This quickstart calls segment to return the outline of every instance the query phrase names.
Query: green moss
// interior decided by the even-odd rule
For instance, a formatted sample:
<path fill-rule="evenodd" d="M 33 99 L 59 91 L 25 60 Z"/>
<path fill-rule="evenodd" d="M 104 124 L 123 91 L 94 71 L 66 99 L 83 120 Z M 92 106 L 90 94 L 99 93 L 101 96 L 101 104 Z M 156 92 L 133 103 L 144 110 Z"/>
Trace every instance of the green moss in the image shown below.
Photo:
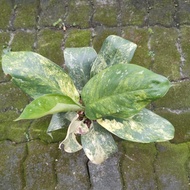
<path fill-rule="evenodd" d="M 176 143 L 181 143 L 183 142 L 190 141 L 190 131 L 189 127 L 190 121 L 190 112 L 183 112 L 179 114 L 180 113 L 172 113 L 165 110 L 156 110 L 156 113 L 166 119 L 171 122 L 175 129 L 174 139 L 171 140 L 171 142 Z"/>
<path fill-rule="evenodd" d="M 5 47 L 6 47 L 10 39 L 10 37 L 9 33 L 3 32 L 1 33 L 0 34 L 0 55 L 2 55 L 3 49 Z M 1 64 L 2 60 L 1 58 L 0 61 L 0 83 L 2 81 L 6 81 L 5 75 L 4 74 L 2 70 L 2 62 Z"/>
<path fill-rule="evenodd" d="M 89 25 L 90 11 L 90 7 L 88 1 L 84 0 L 79 1 L 71 0 L 70 0 L 68 6 L 69 10 L 68 15 L 66 19 L 66 24 L 72 26 L 74 25 L 79 26 L 82 28 L 87 28 L 91 25 Z"/>
<path fill-rule="evenodd" d="M 108 4 L 103 3 L 100 1 L 96 1 L 94 2 L 95 4 L 95 13 L 93 17 L 93 22 L 105 25 L 106 26 L 117 26 L 117 14 L 118 4 L 115 2 L 111 2 Z"/>
<path fill-rule="evenodd" d="M 53 132 L 52 133 L 53 138 L 49 137 L 51 136 L 47 134 L 47 129 L 49 125 L 51 117 L 52 116 L 46 116 L 48 117 L 44 117 L 36 120 L 35 119 L 30 128 L 29 135 L 31 139 L 39 139 L 46 142 L 50 143 L 51 142 L 57 142 L 61 141 L 65 138 L 66 134 L 66 129 L 63 129 L 57 130 Z"/>
<path fill-rule="evenodd" d="M 170 89 L 168 93 L 162 98 L 154 102 L 154 106 L 159 107 L 166 107 L 172 109 L 188 109 L 190 106 L 190 95 L 189 97 L 190 82 L 188 81 L 182 81 L 184 82 L 180 82 L 173 84 L 173 85 Z"/>
<path fill-rule="evenodd" d="M 0 53 L 1 55 L 4 48 L 5 47 L 7 46 L 10 39 L 10 34 L 6 32 L 2 32 L 1 34 L 0 32 Z"/>
<path fill-rule="evenodd" d="M 23 161 L 27 155 L 26 145 L 24 143 L 18 144 L 13 143 L 9 141 L 4 141 L 0 142 L 0 150 L 1 154 L 0 161 L 0 173 L 1 185 L 1 189 L 24 189 L 25 186 L 23 178 Z"/>
<path fill-rule="evenodd" d="M 68 32 L 68 36 L 65 43 L 65 47 L 81 47 L 90 46 L 91 35 L 91 31 L 89 30 L 83 30 L 73 29 L 75 30 L 71 30 Z"/>
<path fill-rule="evenodd" d="M 28 97 L 18 88 L 16 87 L 11 83 L 4 83 L 0 84 L 0 122 L 0 140 L 9 139 L 13 141 L 18 143 L 27 141 L 26 133 L 29 126 L 29 121 L 14 122 L 13 120 L 14 120 L 19 116 L 19 112 L 21 112 L 29 101 Z"/>
<path fill-rule="evenodd" d="M 32 51 L 33 49 L 34 42 L 35 40 L 35 34 L 33 33 L 31 33 L 20 31 L 16 33 L 14 37 L 14 39 L 11 45 L 12 52 L 13 51 Z"/>
<path fill-rule="evenodd" d="M 95 32 L 96 34 L 94 38 L 93 39 L 93 46 L 96 51 L 99 52 L 99 50 L 100 50 L 104 40 L 110 35 L 118 35 L 119 32 L 115 29 L 107 29 L 100 27 L 98 28 L 97 28 Z"/>
<path fill-rule="evenodd" d="M 180 24 L 190 24 L 190 16 L 189 12 L 190 6 L 190 2 L 188 1 L 179 1 L 179 5 L 180 11 L 178 13 L 180 21 Z"/>
<path fill-rule="evenodd" d="M 88 172 L 86 166 L 87 161 L 88 163 L 88 159 L 84 153 L 84 151 L 79 151 L 75 153 L 70 154 L 66 153 L 62 150 L 63 151 L 59 151 L 58 162 L 56 162 L 55 168 L 57 176 L 57 189 L 74 190 L 84 190 L 91 189 L 92 185 L 92 184 L 89 183 L 89 177 Z M 96 167 L 98 166 L 93 166 Z"/>
<path fill-rule="evenodd" d="M 31 1 L 23 0 L 19 0 L 15 2 L 16 8 L 16 17 L 14 23 L 14 27 L 17 28 L 31 28 L 36 27 L 37 12 L 38 4 L 38 0 Z"/>
<path fill-rule="evenodd" d="M 145 25 L 146 20 L 145 19 L 147 15 L 147 6 L 145 1 L 137 1 L 139 2 L 128 0 L 124 0 L 121 6 L 121 19 L 122 25 L 126 26 L 127 25 L 136 25 L 141 26 Z"/>
<path fill-rule="evenodd" d="M 154 189 L 156 185 L 156 182 L 154 174 L 154 168 L 153 164 L 155 159 L 155 156 L 157 152 L 154 143 L 146 144 L 136 143 L 124 141 L 121 143 L 122 147 L 122 155 L 123 153 L 120 163 L 121 173 L 124 184 L 125 189 Z"/>
<path fill-rule="evenodd" d="M 14 142 L 19 143 L 23 142 L 27 142 L 27 131 L 30 124 L 30 121 L 22 121 L 16 122 L 14 121 L 19 115 L 16 110 L 10 108 L 10 110 L 0 111 L 0 140 L 4 140 L 8 139 Z"/>
<path fill-rule="evenodd" d="M 14 142 L 18 143 L 27 142 L 29 139 L 27 133 L 27 131 L 29 127 L 30 123 L 31 122 L 27 121 L 14 122 L 13 121 L 9 123 L 8 122 L 4 123 L 4 124 L 6 128 L 6 139 L 8 139 Z"/>
<path fill-rule="evenodd" d="M 19 116 L 19 112 L 16 108 L 15 110 L 11 105 L 10 108 L 5 109 L 1 109 L 0 112 L 0 121 L 3 123 L 10 122 L 14 123 L 14 120 L 18 118 Z M 18 123 L 17 121 L 16 123 Z"/>
<path fill-rule="evenodd" d="M 21 110 L 25 107 L 29 100 L 28 96 L 24 93 L 17 87 L 10 82 L 11 83 L 4 83 L 0 84 L 0 110 L 5 110 L 11 108 L 15 109 L 16 110 Z"/>
<path fill-rule="evenodd" d="M 64 17 L 66 13 L 66 3 L 62 3 L 64 2 L 61 0 L 51 0 L 47 1 L 40 1 L 41 14 L 39 18 L 39 25 L 42 26 L 53 26 L 53 23 L 60 19 L 64 20 Z"/>
<path fill-rule="evenodd" d="M 183 72 L 185 76 L 190 77 L 190 38 L 189 40 L 190 32 L 190 27 L 188 26 L 182 26 L 181 29 L 181 40 L 182 50 L 185 58 L 185 62 L 183 66 L 182 67 Z"/>
<path fill-rule="evenodd" d="M 140 28 L 132 27 L 128 27 L 123 29 L 123 33 L 122 37 L 133 42 L 137 44 L 137 48 L 135 52 L 134 56 L 131 62 L 147 68 L 149 69 L 151 64 L 151 58 L 148 54 L 149 50 L 147 44 L 148 44 L 149 36 L 148 31 L 149 30 Z"/>
<path fill-rule="evenodd" d="M 56 159 L 57 159 L 58 149 L 58 145 L 56 144 L 46 144 L 42 142 L 36 140 L 28 143 L 27 142 L 28 148 L 28 153 L 27 158 L 23 164 L 24 170 L 25 187 L 24 188 L 29 190 L 36 189 L 51 189 L 49 190 L 55 189 L 56 185 L 56 176 L 54 168 L 54 164 Z"/>
<path fill-rule="evenodd" d="M 9 21 L 11 17 L 12 5 L 12 1 L 10 0 L 0 0 L 0 4 L 1 8 L 0 9 L 1 9 L 0 14 L 0 29 L 4 29 L 8 28 L 9 24 Z"/>
<path fill-rule="evenodd" d="M 154 59 L 154 63 L 152 68 L 154 72 L 163 75 L 167 77 L 171 80 L 176 80 L 180 78 L 180 55 L 176 47 L 176 42 L 178 38 L 178 31 L 172 28 L 153 27 L 154 34 L 152 34 L 151 44 L 151 48 L 154 52 L 155 54 Z"/>
<path fill-rule="evenodd" d="M 6 128 L 5 124 L 4 123 L 0 123 L 0 141 L 6 140 L 7 139 Z"/>
<path fill-rule="evenodd" d="M 39 32 L 38 39 L 38 43 L 37 52 L 42 55 L 48 58 L 52 61 L 60 65 L 63 63 L 63 53 L 61 49 L 63 37 L 63 35 L 62 31 L 56 31 L 48 29 L 44 29 Z"/>
<path fill-rule="evenodd" d="M 164 0 L 160 1 L 153 1 L 149 2 L 149 24 L 152 25 L 160 24 L 166 26 L 171 26 L 175 25 L 175 23 L 173 17 L 175 13 L 176 9 L 172 0 Z"/>
<path fill-rule="evenodd" d="M 157 146 L 158 153 L 157 156 L 155 163 L 155 171 L 157 175 L 158 189 L 184 189 L 184 190 L 189 188 L 189 184 L 188 179 L 187 172 L 184 166 L 185 165 L 187 161 L 189 156 L 189 152 L 188 147 L 186 143 L 182 143 L 177 145 L 171 144 L 168 142 L 164 142 L 166 143 L 158 143 Z"/>

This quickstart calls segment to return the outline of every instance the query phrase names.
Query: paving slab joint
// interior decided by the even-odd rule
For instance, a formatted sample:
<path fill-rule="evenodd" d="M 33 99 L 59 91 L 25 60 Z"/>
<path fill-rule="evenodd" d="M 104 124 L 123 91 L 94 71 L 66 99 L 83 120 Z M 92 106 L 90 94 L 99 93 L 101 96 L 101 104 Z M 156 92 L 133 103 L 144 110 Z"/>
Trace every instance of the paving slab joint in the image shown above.
<path fill-rule="evenodd" d="M 186 163 L 186 169 L 188 178 L 189 184 L 188 184 L 190 188 L 190 144 L 186 143 L 188 147 L 189 151 L 189 155 L 188 159 Z"/>
<path fill-rule="evenodd" d="M 25 133 L 25 135 L 28 143 L 29 142 L 33 140 L 31 136 L 30 131 L 33 121 L 31 121 L 28 128 L 27 129 Z"/>
<path fill-rule="evenodd" d="M 59 182 L 58 181 L 58 176 L 56 168 L 56 164 L 59 160 L 58 155 L 58 151 L 56 155 L 57 158 L 53 160 L 53 163 L 52 163 L 54 171 L 54 175 L 55 187 L 54 189 L 58 189 L 57 188 Z"/>
<path fill-rule="evenodd" d="M 64 51 L 66 47 L 65 46 L 66 41 L 69 34 L 66 32 L 63 36 L 63 37 L 61 45 L 61 49 L 63 53 L 64 56 Z M 64 64 L 63 62 L 63 67 L 66 68 L 65 62 Z"/>
<path fill-rule="evenodd" d="M 120 157 L 118 165 L 118 169 L 120 174 L 120 178 L 122 186 L 122 190 L 126 189 L 125 188 L 125 184 L 124 175 L 122 175 L 122 166 L 121 162 L 124 156 L 121 152 L 118 153 L 120 154 L 119 157 Z"/>
<path fill-rule="evenodd" d="M 14 7 L 12 9 L 10 17 L 8 29 L 11 31 L 15 31 L 14 25 L 14 21 L 16 17 L 17 10 L 17 6 L 15 4 Z"/>
<path fill-rule="evenodd" d="M 26 175 L 24 174 L 26 174 L 25 170 L 25 166 L 24 165 L 26 160 L 28 156 L 28 145 L 29 144 L 25 143 L 25 150 L 26 154 L 24 156 L 22 160 L 22 167 L 21 165 L 22 169 L 22 176 L 23 186 L 23 190 L 25 188 L 27 184 L 26 183 Z"/>
<path fill-rule="evenodd" d="M 38 39 L 38 30 L 39 32 L 38 28 L 35 33 L 34 43 L 33 44 L 32 48 L 35 53 L 37 49 Z"/>
<path fill-rule="evenodd" d="M 91 13 L 89 20 L 91 29 L 92 28 L 96 27 L 95 26 L 93 22 L 95 12 L 95 8 L 93 0 L 89 0 L 89 4 L 91 9 L 90 15 Z"/>
<path fill-rule="evenodd" d="M 117 14 L 117 28 L 119 29 L 119 33 L 121 36 L 122 32 L 122 18 L 121 20 L 122 12 L 122 1 L 120 0 L 118 0 Z"/>
<path fill-rule="evenodd" d="M 86 168 L 89 181 L 89 182 L 90 189 L 94 188 L 92 186 L 91 175 L 89 165 L 90 160 L 88 159 L 86 163 Z"/>
<path fill-rule="evenodd" d="M 69 13 L 69 6 L 68 5 L 69 1 L 67 0 L 65 0 L 65 9 L 66 11 L 63 17 L 63 23 L 65 24 L 67 18 Z"/>
<path fill-rule="evenodd" d="M 10 34 L 10 40 L 9 40 L 7 48 L 11 48 L 11 45 L 13 41 L 15 34 L 16 33 L 12 32 Z"/>
<path fill-rule="evenodd" d="M 149 0 L 146 1 L 147 6 L 146 10 L 147 8 L 147 12 L 149 15 L 151 8 L 152 10 L 152 8 L 151 4 Z"/>
<path fill-rule="evenodd" d="M 152 165 L 153 165 L 153 170 L 155 182 L 156 183 L 155 190 L 159 190 L 160 189 L 158 183 L 159 185 L 158 180 L 158 178 L 156 168 L 156 162 L 158 157 L 159 151 L 157 145 L 157 143 L 154 143 L 156 152 L 155 155 Z"/>
<path fill-rule="evenodd" d="M 180 26 L 180 20 L 178 15 L 179 11 L 179 4 L 178 0 L 174 0 L 174 4 L 175 10 L 173 18 L 174 20 L 175 25 L 179 30 Z"/>
<path fill-rule="evenodd" d="M 36 23 L 36 29 L 40 28 L 39 27 L 39 20 L 42 10 L 40 4 L 40 0 L 39 0 L 37 6 L 37 10 Z"/>
<path fill-rule="evenodd" d="M 147 45 L 149 52 L 150 55 L 149 55 L 151 58 L 151 62 L 149 68 L 151 70 L 152 70 L 154 62 L 155 59 L 153 55 L 154 53 L 153 48 L 152 50 L 151 44 L 153 33 L 152 29 L 150 28 L 152 27 L 148 27 L 148 29 L 146 30 L 150 31 L 149 34 Z"/>
<path fill-rule="evenodd" d="M 176 47 L 180 55 L 180 74 L 182 79 L 186 77 L 185 76 L 183 72 L 183 68 L 185 64 L 186 61 L 185 56 L 183 52 L 182 46 L 181 43 L 181 33 L 179 29 L 177 30 L 178 32 L 178 39 L 177 37 Z"/>
<path fill-rule="evenodd" d="M 175 84 L 176 83 L 187 82 L 185 81 L 189 82 L 190 81 L 190 77 L 188 77 L 184 76 L 184 77 L 179 78 L 181 79 L 174 80 L 170 80 L 170 81 L 174 86 Z"/>

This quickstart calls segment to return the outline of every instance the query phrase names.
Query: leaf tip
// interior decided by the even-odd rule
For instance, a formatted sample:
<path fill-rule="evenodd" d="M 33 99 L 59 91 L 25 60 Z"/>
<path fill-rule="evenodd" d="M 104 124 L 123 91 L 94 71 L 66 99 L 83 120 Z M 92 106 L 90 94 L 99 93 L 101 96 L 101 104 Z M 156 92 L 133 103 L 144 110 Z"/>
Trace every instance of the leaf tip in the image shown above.
<path fill-rule="evenodd" d="M 22 120 L 22 118 L 18 117 L 18 118 L 14 120 L 12 120 L 16 122 L 17 121 Z"/>

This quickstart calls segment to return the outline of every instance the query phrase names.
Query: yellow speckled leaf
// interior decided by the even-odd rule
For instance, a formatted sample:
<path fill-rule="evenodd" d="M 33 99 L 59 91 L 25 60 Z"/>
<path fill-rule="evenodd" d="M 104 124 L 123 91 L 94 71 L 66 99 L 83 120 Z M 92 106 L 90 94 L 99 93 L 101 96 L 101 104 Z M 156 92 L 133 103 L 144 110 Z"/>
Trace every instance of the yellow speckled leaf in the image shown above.
<path fill-rule="evenodd" d="M 79 94 L 74 85 L 70 77 L 65 73 L 63 69 L 48 59 L 36 53 L 32 52 L 26 52 L 23 51 L 19 52 L 10 52 L 2 56 L 2 66 L 4 73 L 12 76 L 12 80 L 24 91 L 28 94 L 35 99 L 36 98 L 45 94 L 59 94 L 67 96 L 74 100 L 75 102 L 79 102 Z"/>
<path fill-rule="evenodd" d="M 154 113 L 146 109 L 143 109 L 142 111 L 135 115 L 129 118 L 124 119 L 112 118 L 102 119 L 98 119 L 97 122 L 106 129 L 117 136 L 123 139 L 131 141 L 145 143 L 154 142 L 158 142 L 171 140 L 174 136 L 174 128 L 170 122 Z"/>
<path fill-rule="evenodd" d="M 94 120 L 106 116 L 113 116 L 121 118 L 129 117 L 137 113 L 143 109 L 147 105 L 152 101 L 162 97 L 166 94 L 171 85 L 168 79 L 149 70 L 140 66 L 133 64 L 116 64 L 100 72 L 89 80 L 87 84 L 84 87 L 81 94 L 83 102 L 85 106 L 85 114 L 89 119 Z"/>
<path fill-rule="evenodd" d="M 111 134 L 99 125 L 98 123 L 94 122 L 89 132 L 83 135 L 81 135 L 81 140 L 82 146 L 84 150 L 86 155 L 90 160 L 92 163 L 96 164 L 100 164 L 107 159 L 111 155 L 117 151 L 117 146 Z"/>
<path fill-rule="evenodd" d="M 92 66 L 91 71 L 91 77 L 92 77 L 104 69 L 110 66 L 112 66 L 119 63 L 129 63 L 131 60 L 137 47 L 137 45 L 136 44 L 121 37 L 114 35 L 109 35 L 105 40 L 97 57 Z"/>
<path fill-rule="evenodd" d="M 84 86 L 88 81 L 90 78 L 90 71 L 92 64 L 95 59 L 97 55 L 96 51 L 91 47 L 82 47 L 80 48 L 67 48 L 64 50 L 64 54 L 65 64 L 69 73 L 69 75 L 72 79 L 73 80 L 75 85 L 80 92 Z"/>

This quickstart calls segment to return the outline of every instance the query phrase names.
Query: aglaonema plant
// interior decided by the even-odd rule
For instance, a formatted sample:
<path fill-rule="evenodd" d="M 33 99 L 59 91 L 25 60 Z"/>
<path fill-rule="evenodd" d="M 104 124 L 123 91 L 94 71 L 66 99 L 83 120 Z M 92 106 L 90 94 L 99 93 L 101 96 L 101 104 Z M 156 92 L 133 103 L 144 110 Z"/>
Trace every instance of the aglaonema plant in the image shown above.
<path fill-rule="evenodd" d="M 24 119 L 36 119 L 47 115 L 52 114 L 52 119 L 46 132 L 50 133 L 53 131 L 68 126 L 66 138 L 60 144 L 60 148 L 64 148 L 65 151 L 71 153 L 79 151 L 83 148 L 86 155 L 93 163 L 99 164 L 106 160 L 109 156 L 117 151 L 117 146 L 112 135 L 113 134 L 125 140 L 136 142 L 145 143 L 167 141 L 173 138 L 174 134 L 174 128 L 170 122 L 145 108 L 148 104 L 155 100 L 164 96 L 171 86 L 168 79 L 149 70 L 140 66 L 130 63 L 137 46 L 133 43 L 118 36 L 112 35 L 106 38 L 98 55 L 92 47 L 74 48 L 66 48 L 64 52 L 66 71 L 48 59 L 34 52 L 10 52 L 3 55 L 2 62 L 2 67 L 5 73 L 12 76 L 12 81 L 28 94 L 34 99 L 23 111 L 20 116 L 16 121 Z M 79 143 L 78 136 L 81 138 Z"/>

